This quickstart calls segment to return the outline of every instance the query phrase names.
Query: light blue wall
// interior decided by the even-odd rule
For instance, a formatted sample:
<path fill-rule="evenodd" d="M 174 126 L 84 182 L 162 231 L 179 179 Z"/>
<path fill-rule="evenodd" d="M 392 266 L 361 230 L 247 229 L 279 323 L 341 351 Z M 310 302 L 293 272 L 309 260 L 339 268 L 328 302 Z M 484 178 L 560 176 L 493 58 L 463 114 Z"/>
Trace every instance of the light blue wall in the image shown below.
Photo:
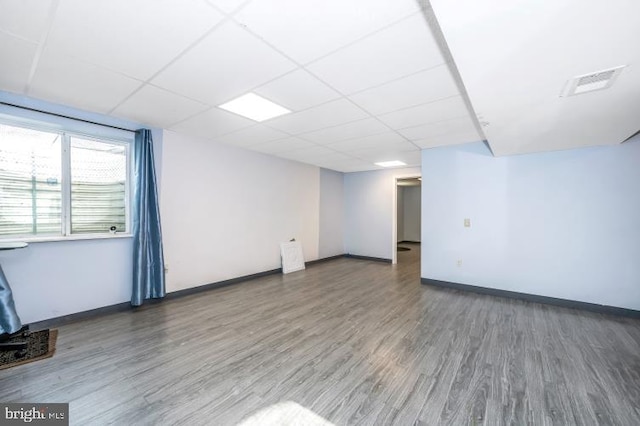
<path fill-rule="evenodd" d="M 424 150 L 422 156 L 422 277 L 486 287 L 640 310 L 640 137 L 634 140 L 617 146 L 588 148 L 557 152 L 494 158 L 483 143 Z M 465 217 L 471 220 L 471 228 L 463 227 Z"/>
<path fill-rule="evenodd" d="M 0 262 L 12 287 L 18 312 L 23 322 L 28 323 L 128 301 L 130 299 L 132 278 L 132 238 L 109 239 L 32 243 L 25 249 L 0 253 Z M 19 96 L 0 91 L 0 101 L 12 103 L 47 111 L 125 128 L 136 129 L 144 126 L 114 118 Z M 162 131 L 152 128 L 158 175 L 161 176 Z M 36 114 L 0 105 L 0 114 L 18 114 L 26 117 L 37 118 Z M 41 116 L 54 123 L 62 123 L 66 120 L 50 116 Z"/>

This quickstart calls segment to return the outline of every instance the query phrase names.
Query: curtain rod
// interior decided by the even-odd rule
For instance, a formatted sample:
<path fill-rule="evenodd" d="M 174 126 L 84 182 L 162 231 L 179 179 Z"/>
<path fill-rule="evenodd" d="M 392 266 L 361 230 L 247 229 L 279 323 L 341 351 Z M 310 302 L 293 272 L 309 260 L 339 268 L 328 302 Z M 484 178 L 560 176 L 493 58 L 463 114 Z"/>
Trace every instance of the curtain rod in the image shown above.
<path fill-rule="evenodd" d="M 0 104 L 8 106 L 45 114 L 67 119 L 69 119 L 86 123 L 115 129 L 130 132 L 135 134 L 135 130 L 110 125 L 92 121 L 78 118 L 56 113 L 46 111 L 42 110 L 10 103 L 2 101 L 0 101 Z"/>

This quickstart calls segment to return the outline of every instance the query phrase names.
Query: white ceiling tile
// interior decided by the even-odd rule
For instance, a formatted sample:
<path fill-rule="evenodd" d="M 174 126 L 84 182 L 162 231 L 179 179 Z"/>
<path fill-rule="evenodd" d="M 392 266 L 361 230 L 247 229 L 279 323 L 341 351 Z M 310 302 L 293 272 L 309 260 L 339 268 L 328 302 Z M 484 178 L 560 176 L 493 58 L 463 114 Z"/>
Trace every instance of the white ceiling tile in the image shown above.
<path fill-rule="evenodd" d="M 274 129 L 272 129 L 262 124 L 257 124 L 250 127 L 235 131 L 231 133 L 213 139 L 214 142 L 222 143 L 239 146 L 246 147 L 288 137 L 287 134 Z"/>
<path fill-rule="evenodd" d="M 362 149 L 367 149 L 378 148 L 386 146 L 392 146 L 399 149 L 400 145 L 408 144 L 409 149 L 415 148 L 411 143 L 405 140 L 406 139 L 394 132 L 386 132 L 379 134 L 345 140 L 329 145 L 329 147 L 344 152 Z"/>
<path fill-rule="evenodd" d="M 323 164 L 343 162 L 350 162 L 359 161 L 348 153 L 336 152 L 332 154 L 328 154 L 322 157 L 323 158 L 316 163 Z"/>
<path fill-rule="evenodd" d="M 61 103 L 95 112 L 106 113 L 110 111 L 142 84 L 140 81 L 106 69 L 66 56 L 55 54 L 45 49 L 41 57 L 28 94 L 35 97 Z"/>
<path fill-rule="evenodd" d="M 250 146 L 250 149 L 261 152 L 271 154 L 278 154 L 290 151 L 306 148 L 311 148 L 317 145 L 310 142 L 294 137 L 289 137 L 287 138 L 281 139 Z"/>
<path fill-rule="evenodd" d="M 366 148 L 350 151 L 349 154 L 361 159 L 370 161 L 375 160 L 375 161 L 400 160 L 402 158 L 396 158 L 396 156 L 409 152 L 419 151 L 420 148 L 408 143 L 406 144 L 402 144 L 372 148 Z"/>
<path fill-rule="evenodd" d="M 300 63 L 306 63 L 329 53 L 374 31 L 419 10 L 418 2 L 414 0 L 348 0 L 274 0 L 270 1 L 253 1 L 235 16 L 237 20 Z"/>
<path fill-rule="evenodd" d="M 389 128 L 379 121 L 374 118 L 367 118 L 331 127 L 328 127 L 301 135 L 305 139 L 324 145 L 333 143 L 348 139 L 387 132 Z"/>
<path fill-rule="evenodd" d="M 382 168 L 371 163 L 367 162 L 360 162 L 353 165 L 349 165 L 343 166 L 336 170 L 340 171 L 344 173 L 350 173 L 367 171 L 376 170 L 382 169 Z"/>
<path fill-rule="evenodd" d="M 225 134 L 233 132 L 240 129 L 252 126 L 255 122 L 215 107 L 209 110 L 197 115 L 171 127 L 171 129 L 180 132 L 202 138 L 208 139 L 212 139 Z"/>
<path fill-rule="evenodd" d="M 311 147 L 279 153 L 278 156 L 285 158 L 291 159 L 296 161 L 305 162 L 313 164 L 317 161 L 329 158 L 335 158 L 336 151 L 330 149 L 325 147 L 319 146 L 313 146 Z"/>
<path fill-rule="evenodd" d="M 474 128 L 471 130 L 467 129 L 461 129 L 437 135 L 435 135 L 424 139 L 413 141 L 422 148 L 431 148 L 441 146 L 461 144 L 481 141 L 483 139 Z"/>
<path fill-rule="evenodd" d="M 365 112 L 345 99 L 339 99 L 316 107 L 295 113 L 282 116 L 268 121 L 268 126 L 293 134 L 297 134 L 314 131 L 323 128 L 361 119 L 367 116 Z"/>
<path fill-rule="evenodd" d="M 0 32 L 0 58 L 12 58 L 8 61 L 3 61 L 0 74 L 0 89 L 19 93 L 23 93 L 27 85 L 31 66 L 37 48 L 36 44 L 17 38 L 8 35 L 4 33 Z"/>
<path fill-rule="evenodd" d="M 381 115 L 378 118 L 385 123 L 394 129 L 400 129 L 433 122 L 441 121 L 453 118 L 468 117 L 469 113 L 463 100 L 459 95 L 449 98 Z"/>
<path fill-rule="evenodd" d="M 257 38 L 231 22 L 227 22 L 213 32 L 192 49 L 156 77 L 152 83 L 170 90 L 212 105 L 219 105 L 243 94 L 252 89 L 296 68 L 295 64 Z"/>
<path fill-rule="evenodd" d="M 362 160 L 348 156 L 344 156 L 344 158 L 340 159 L 325 159 L 318 161 L 315 163 L 317 166 L 325 168 L 342 172 L 360 171 L 367 170 L 371 170 L 372 164 L 363 160 Z"/>
<path fill-rule="evenodd" d="M 135 93 L 113 111 L 114 115 L 134 120 L 143 123 L 158 126 L 164 126 L 168 127 L 172 124 L 179 122 L 197 113 L 209 108 L 207 105 L 194 101 L 150 85 L 146 85 Z"/>
<path fill-rule="evenodd" d="M 481 139 L 477 133 L 474 123 L 469 116 L 465 116 L 421 125 L 398 130 L 397 131 L 412 141 L 426 139 L 445 134 L 475 132 L 479 140 Z"/>
<path fill-rule="evenodd" d="M 434 38 L 433 37 L 421 12 L 416 14 L 412 17 L 361 40 L 322 59 L 309 65 L 307 69 L 344 94 L 349 94 L 399 78 L 444 63 L 445 61 Z"/>
<path fill-rule="evenodd" d="M 206 0 L 211 4 L 228 14 L 229 14 L 237 10 L 241 6 L 247 2 L 247 0 Z"/>
<path fill-rule="evenodd" d="M 183 2 L 167 0 L 137 0 L 133 2 L 126 0 L 95 1 L 77 0 L 66 0 L 59 3 L 58 11 L 49 35 L 47 45 L 53 52 L 74 56 L 86 61 L 118 71 L 142 80 L 148 79 L 221 20 L 223 16 L 205 3 L 192 1 L 186 6 Z"/>
<path fill-rule="evenodd" d="M 324 163 L 325 164 L 329 162 L 334 162 L 350 160 L 356 159 L 348 153 L 339 152 L 335 151 L 335 152 L 328 153 L 318 156 L 314 164 L 320 164 Z"/>
<path fill-rule="evenodd" d="M 420 165 L 421 161 L 420 154 L 421 150 L 415 147 L 411 150 L 397 150 L 389 148 L 362 150 L 352 152 L 353 155 L 363 160 L 373 163 L 385 161 L 397 160 L 405 162 L 409 166 Z"/>
<path fill-rule="evenodd" d="M 446 63 L 433 68 L 351 95 L 348 97 L 372 114 L 380 114 L 429 102 L 457 95 L 460 93 Z"/>
<path fill-rule="evenodd" d="M 39 42 L 42 35 L 46 28 L 48 18 L 52 2 L 51 0 L 0 0 L 0 31 L 21 38 L 34 42 Z"/>
<path fill-rule="evenodd" d="M 253 91 L 264 97 L 293 111 L 299 111 L 341 97 L 341 95 L 304 70 L 298 69 L 258 88 Z"/>

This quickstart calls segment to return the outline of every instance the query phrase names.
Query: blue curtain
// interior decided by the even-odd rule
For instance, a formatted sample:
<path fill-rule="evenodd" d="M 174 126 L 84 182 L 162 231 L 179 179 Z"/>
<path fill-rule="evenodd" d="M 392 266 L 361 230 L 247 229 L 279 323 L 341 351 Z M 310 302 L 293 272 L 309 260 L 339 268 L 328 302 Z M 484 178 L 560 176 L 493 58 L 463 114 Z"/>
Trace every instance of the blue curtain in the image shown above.
<path fill-rule="evenodd" d="M 7 333 L 11 334 L 20 330 L 22 326 L 15 307 L 11 289 L 1 267 L 0 268 L 0 334 Z"/>
<path fill-rule="evenodd" d="M 154 298 L 160 298 L 165 297 L 164 263 L 159 209 L 154 162 L 152 134 L 147 128 L 136 131 L 135 137 L 133 162 L 134 160 L 134 200 L 132 210 L 134 248 L 133 285 L 131 303 L 134 307 L 141 305 L 145 299 Z"/>

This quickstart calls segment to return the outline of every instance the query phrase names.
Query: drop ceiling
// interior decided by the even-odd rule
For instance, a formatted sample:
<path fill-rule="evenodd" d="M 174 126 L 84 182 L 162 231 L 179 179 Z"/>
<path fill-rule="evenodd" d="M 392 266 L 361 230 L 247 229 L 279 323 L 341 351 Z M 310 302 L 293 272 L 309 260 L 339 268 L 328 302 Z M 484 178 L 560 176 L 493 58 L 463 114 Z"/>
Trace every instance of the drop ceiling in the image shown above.
<path fill-rule="evenodd" d="M 420 149 L 487 140 L 495 154 L 512 154 L 619 142 L 640 128 L 632 117 L 638 106 L 638 74 L 628 65 L 611 89 L 558 100 L 564 81 L 599 67 L 632 64 L 638 55 L 629 43 L 638 40 L 638 26 L 619 28 L 615 22 L 630 23 L 639 10 L 633 2 L 621 2 L 619 10 L 594 2 L 594 11 L 574 1 L 565 0 L 542 7 L 532 0 L 506 5 L 493 0 L 448 2 L 405 0 L 189 0 L 109 0 L 0 0 L 0 90 L 11 92 L 180 132 L 216 143 L 223 143 L 344 172 L 380 169 L 373 163 L 398 159 L 412 166 L 420 166 Z M 251 91 L 293 112 L 259 123 L 220 109 L 220 105 Z M 589 46 L 577 47 L 577 59 L 566 53 L 588 32 L 594 36 Z M 573 6 L 589 19 L 582 25 L 562 7 Z M 617 20 L 593 31 L 599 13 Z"/>
<path fill-rule="evenodd" d="M 483 129 L 494 155 L 506 155 L 577 148 L 587 146 L 619 144 L 640 129 L 640 49 L 638 45 L 640 38 L 640 2 L 632 0 L 613 0 L 605 2 L 594 0 L 561 0 L 555 1 L 519 0 L 508 2 L 500 0 L 431 0 L 431 4 L 474 109 L 483 125 Z M 562 94 L 572 78 L 625 65 L 611 88 L 568 97 Z"/>

